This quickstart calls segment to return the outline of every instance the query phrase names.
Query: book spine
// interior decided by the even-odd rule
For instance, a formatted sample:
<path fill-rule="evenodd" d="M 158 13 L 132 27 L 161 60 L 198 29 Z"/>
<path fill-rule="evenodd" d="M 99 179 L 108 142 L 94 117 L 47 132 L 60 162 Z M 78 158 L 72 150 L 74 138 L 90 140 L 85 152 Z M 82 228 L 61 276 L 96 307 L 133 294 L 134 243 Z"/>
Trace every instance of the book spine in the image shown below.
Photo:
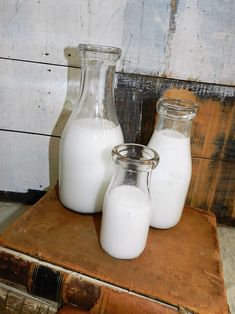
<path fill-rule="evenodd" d="M 1 247 L 0 248 L 0 281 L 4 281 L 9 285 L 13 283 L 22 288 L 26 290 L 28 294 L 53 301 L 58 304 L 58 314 L 72 314 L 85 313 L 85 310 L 95 314 L 102 313 L 111 313 L 120 314 L 124 313 L 147 314 L 155 313 L 170 314 L 174 314 L 178 313 L 178 308 L 162 302 L 113 285 L 87 276 L 83 274 L 76 273 L 48 263 L 40 261 L 23 254 Z"/>
<path fill-rule="evenodd" d="M 56 304 L 49 303 L 44 300 L 39 300 L 24 292 L 15 289 L 0 282 L 0 313 L 2 314 L 6 313 L 11 314 L 9 313 L 20 314 L 53 314 L 57 313 L 58 308 Z"/>
<path fill-rule="evenodd" d="M 95 284 L 82 279 L 80 276 L 72 272 L 66 272 L 47 263 L 36 261 L 33 258 L 29 260 L 25 259 L 21 253 L 18 257 L 14 252 L 9 253 L 10 250 L 0 250 L 0 279 L 12 282 L 22 286 L 26 289 L 28 293 L 38 297 L 43 298 L 62 304 L 72 304 L 77 306 L 82 310 L 90 310 L 99 300 L 101 292 L 101 287 Z"/>

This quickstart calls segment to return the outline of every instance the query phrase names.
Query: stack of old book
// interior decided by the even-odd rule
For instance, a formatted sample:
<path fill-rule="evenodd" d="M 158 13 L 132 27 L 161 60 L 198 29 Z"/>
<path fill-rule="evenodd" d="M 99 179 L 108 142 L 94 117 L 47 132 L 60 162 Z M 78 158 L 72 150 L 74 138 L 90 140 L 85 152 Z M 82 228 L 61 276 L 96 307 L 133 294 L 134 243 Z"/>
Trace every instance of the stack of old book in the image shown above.
<path fill-rule="evenodd" d="M 59 202 L 56 188 L 50 191 L 33 206 L 2 234 L 0 240 L 0 313 L 80 313 L 168 313 L 187 313 L 218 314 L 228 313 L 227 303 L 216 231 L 216 220 L 212 213 L 191 208 L 185 207 L 181 222 L 175 227 L 168 230 L 162 230 L 150 229 L 146 248 L 138 258 L 131 260 L 122 260 L 114 259 L 103 251 L 99 243 L 99 238 L 101 218 L 101 214 L 85 215 L 75 213 L 67 209 Z"/>

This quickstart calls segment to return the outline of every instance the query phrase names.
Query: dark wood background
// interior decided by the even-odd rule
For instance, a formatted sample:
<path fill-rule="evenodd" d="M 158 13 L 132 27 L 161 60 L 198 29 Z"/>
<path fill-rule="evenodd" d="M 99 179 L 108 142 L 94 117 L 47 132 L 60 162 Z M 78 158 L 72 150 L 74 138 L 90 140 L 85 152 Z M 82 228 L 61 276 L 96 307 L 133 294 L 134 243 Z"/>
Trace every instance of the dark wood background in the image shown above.
<path fill-rule="evenodd" d="M 155 108 L 157 99 L 162 96 L 173 97 L 177 97 L 197 102 L 199 106 L 199 111 L 193 123 L 191 135 L 191 145 L 193 165 L 193 171 L 192 178 L 187 198 L 186 204 L 198 208 L 215 212 L 218 222 L 235 226 L 235 210 L 234 206 L 235 184 L 235 107 L 235 87 L 169 79 L 118 73 L 116 93 L 116 100 L 118 116 L 124 133 L 125 142 L 134 142 L 147 144 L 152 134 L 156 119 L 156 112 Z"/>

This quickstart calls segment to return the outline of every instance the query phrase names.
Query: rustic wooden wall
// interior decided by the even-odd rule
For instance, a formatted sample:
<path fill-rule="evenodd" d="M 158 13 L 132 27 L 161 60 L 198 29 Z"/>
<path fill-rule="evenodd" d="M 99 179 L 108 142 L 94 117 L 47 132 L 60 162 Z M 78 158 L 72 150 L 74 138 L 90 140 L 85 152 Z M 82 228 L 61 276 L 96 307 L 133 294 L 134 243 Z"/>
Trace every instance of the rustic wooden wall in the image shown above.
<path fill-rule="evenodd" d="M 235 88 L 233 87 L 214 85 L 210 84 L 151 77 L 145 77 L 134 75 L 119 74 L 117 93 L 118 114 L 125 134 L 125 140 L 128 142 L 132 141 L 147 144 L 154 128 L 156 118 L 155 107 L 157 99 L 162 96 L 169 97 L 178 97 L 184 99 L 188 99 L 198 103 L 199 109 L 197 116 L 193 122 L 191 139 L 193 162 L 193 172 L 192 179 L 186 203 L 191 206 L 213 211 L 216 214 L 219 221 L 235 225 L 234 197 L 235 187 L 235 148 L 234 144 L 235 140 Z M 141 121 L 138 120 L 141 115 Z"/>
<path fill-rule="evenodd" d="M 70 113 L 79 90 L 80 62 L 76 46 L 82 42 L 119 46 L 122 50 L 122 56 L 118 66 L 116 94 L 118 115 L 124 131 L 126 140 L 147 143 L 154 126 L 156 100 L 163 95 L 184 97 L 197 101 L 201 107 L 194 122 L 192 134 L 193 176 L 187 201 L 190 205 L 214 211 L 220 220 L 234 225 L 235 218 L 234 195 L 235 158 L 234 153 L 234 109 L 235 89 L 234 85 L 235 69 L 235 1 L 203 0 L 104 0 L 72 1 L 52 0 L 48 1 L 0 0 L 0 98 L 1 108 L 0 131 L 0 191 L 6 191 L 26 193 L 28 189 L 43 190 L 55 183 L 58 178 L 58 149 L 61 132 Z"/>

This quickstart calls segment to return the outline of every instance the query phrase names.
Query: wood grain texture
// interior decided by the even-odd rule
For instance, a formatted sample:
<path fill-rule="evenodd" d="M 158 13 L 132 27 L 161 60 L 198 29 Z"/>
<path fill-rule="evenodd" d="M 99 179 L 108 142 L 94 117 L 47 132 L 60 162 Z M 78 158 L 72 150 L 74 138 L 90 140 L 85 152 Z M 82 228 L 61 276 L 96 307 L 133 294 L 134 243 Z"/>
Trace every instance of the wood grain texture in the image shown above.
<path fill-rule="evenodd" d="M 115 94 L 117 111 L 126 142 L 135 142 L 147 144 L 152 134 L 157 117 L 155 107 L 157 99 L 163 96 L 185 98 L 199 103 L 199 110 L 196 118 L 193 122 L 191 141 L 194 160 L 194 170 L 191 184 L 187 200 L 188 205 L 214 211 L 221 222 L 234 224 L 235 211 L 234 206 L 235 138 L 235 88 L 231 87 L 198 83 L 136 75 L 117 73 Z M 47 71 L 49 66 L 45 65 L 8 61 L 4 61 L 7 65 L 9 71 L 16 74 L 13 86 L 6 83 L 10 81 L 10 75 L 1 91 L 4 100 L 0 134 L 1 158 L 0 169 L 4 179 L 0 180 L 0 190 L 5 191 L 25 192 L 29 189 L 42 190 L 55 183 L 58 179 L 58 158 L 59 138 L 69 115 L 74 105 L 79 89 L 79 69 L 50 66 L 51 72 Z M 21 83 L 23 74 L 27 79 L 27 83 Z M 62 82 L 58 88 L 57 79 Z M 14 94 L 18 96 L 14 104 Z M 46 84 L 41 83 L 40 76 Z"/>
<path fill-rule="evenodd" d="M 63 1 L 53 0 L 49 2 L 44 0 L 30 2 L 17 0 L 1 0 L 0 5 L 0 57 L 14 59 L 56 64 L 77 66 L 79 61 L 75 52 L 79 43 L 84 42 L 115 46 L 122 48 L 122 57 L 118 65 L 118 71 L 128 73 L 175 78 L 179 79 L 230 85 L 234 85 L 235 67 L 234 61 L 235 41 L 235 5 L 233 0 L 220 2 L 219 0 L 194 1 L 186 0 L 162 0 L 158 1 L 150 0 L 138 0 L 82 1 L 72 0 L 68 3 Z"/>
<path fill-rule="evenodd" d="M 118 74 L 117 99 L 117 106 L 119 115 L 126 141 L 138 142 L 143 144 L 147 144 L 152 134 L 157 117 L 155 107 L 157 100 L 161 97 L 166 97 L 186 99 L 196 102 L 199 106 L 199 111 L 192 125 L 191 142 L 191 147 L 193 159 L 193 174 L 186 204 L 192 206 L 215 212 L 219 222 L 235 225 L 235 205 L 234 201 L 235 193 L 235 88 L 231 87 L 190 82 L 133 75 Z M 133 118 L 136 112 L 141 111 L 141 127 L 137 125 Z M 129 114 L 125 114 L 125 101 L 129 104 L 128 108 Z M 135 97 L 136 93 L 139 97 Z"/>
<path fill-rule="evenodd" d="M 99 244 L 99 240 L 101 221 L 101 215 L 85 215 L 74 212 L 63 207 L 58 198 L 57 189 L 52 189 L 39 202 L 32 207 L 17 221 L 1 235 L 0 242 L 1 246 L 30 256 L 37 260 L 61 267 L 68 271 L 74 271 L 86 281 L 96 280 L 96 284 L 128 294 L 133 293 L 137 296 L 144 296 L 154 303 L 155 299 L 175 307 L 184 307 L 193 313 L 208 314 L 227 314 L 227 306 L 216 228 L 216 221 L 213 213 L 185 207 L 181 221 L 176 227 L 166 230 L 161 230 L 150 228 L 145 250 L 139 257 L 131 260 L 122 260 L 113 258 L 104 252 Z M 97 303 L 105 308 L 106 304 L 101 295 Z M 139 303 L 133 300 L 133 307 Z"/>
<path fill-rule="evenodd" d="M 60 136 L 69 115 L 73 106 L 73 102 L 79 92 L 80 74 L 80 70 L 78 69 L 42 64 L 5 60 L 0 60 L 0 82 L 1 110 L 0 129 L 9 130 L 13 130 L 32 133 Z"/>
<path fill-rule="evenodd" d="M 132 133 L 128 132 L 128 137 L 134 141 L 138 141 L 147 144 L 151 136 L 157 116 L 155 108 L 157 100 L 161 97 L 166 97 L 188 99 L 198 103 L 199 109 L 197 116 L 193 122 L 191 139 L 193 156 L 199 157 L 216 159 L 230 161 L 234 161 L 235 157 L 235 122 L 235 88 L 231 87 L 205 84 L 193 82 L 149 77 L 145 76 L 144 77 L 133 75 L 119 74 L 118 87 L 121 91 L 120 99 L 124 99 L 128 101 L 133 98 L 132 102 L 133 104 L 132 108 L 133 112 L 141 105 L 142 110 L 141 125 L 141 131 L 137 128 L 133 129 Z M 124 103 L 117 98 L 118 109 L 118 113 L 124 111 Z M 139 96 L 137 102 L 135 102 L 133 96 L 137 91 L 139 91 Z M 122 126 L 126 135 L 125 126 L 123 122 Z M 132 122 L 129 120 L 127 124 Z"/>
<path fill-rule="evenodd" d="M 79 1 L 73 0 L 68 3 L 61 1 L 53 0 L 49 2 L 42 0 L 34 2 L 28 2 L 15 0 L 7 1 L 3 0 L 0 4 L 0 22 L 1 36 L 0 56 L 9 58 L 64 65 L 67 65 L 67 57 L 76 67 L 78 59 L 71 49 L 77 48 L 78 44 L 82 42 L 87 42 L 120 47 L 122 39 L 122 24 L 125 5 L 125 0 L 106 1 L 98 2 L 96 0 L 86 1 Z"/>
<path fill-rule="evenodd" d="M 226 162 L 215 160 L 200 158 L 193 158 L 192 178 L 187 197 L 186 204 L 203 209 L 213 211 L 216 215 L 218 222 L 235 226 L 234 203 L 235 179 L 235 163 Z"/>
<path fill-rule="evenodd" d="M 33 134 L 28 134 L 16 132 L 0 131 L 0 150 L 1 154 L 0 171 L 1 176 L 0 181 L 0 190 L 27 193 L 28 189 L 39 190 L 43 190 L 56 183 L 58 179 L 58 165 L 59 143 L 59 139 L 55 137 L 45 136 Z"/>
<path fill-rule="evenodd" d="M 81 1 L 71 0 L 69 4 L 62 1 L 51 0 L 50 3 L 44 0 L 30 2 L 18 0 L 1 0 L 0 5 L 0 85 L 1 115 L 0 124 L 1 150 L 0 169 L 1 173 L 0 190 L 26 193 L 28 189 L 43 190 L 58 179 L 58 139 L 56 145 L 51 145 L 55 137 L 60 136 L 78 94 L 79 85 L 80 63 L 77 47 L 80 42 L 117 46 L 122 49 L 122 55 L 117 67 L 117 85 L 116 94 L 118 115 L 123 128 L 126 141 L 133 142 L 147 143 L 153 130 L 156 118 L 155 109 L 156 100 L 164 94 L 194 99 L 200 104 L 200 110 L 193 124 L 192 139 L 192 153 L 195 158 L 209 159 L 224 162 L 234 163 L 234 103 L 235 93 L 233 87 L 217 85 L 221 84 L 234 86 L 235 65 L 234 61 L 235 41 L 235 2 L 230 0 L 221 2 L 217 0 L 196 1 L 182 0 L 152 1 L 142 0 Z M 218 214 L 220 205 L 224 208 L 222 217 L 235 217 L 235 209 L 231 202 L 234 172 L 232 165 L 226 166 L 221 162 L 221 169 L 229 169 L 226 176 L 215 168 L 218 178 L 213 182 L 208 202 L 201 201 L 207 196 L 196 196 L 196 188 L 190 187 L 193 203 L 206 209 L 212 209 Z M 211 175 L 205 172 L 199 182 L 207 182 Z M 196 83 L 192 81 L 212 83 L 214 84 Z"/>
<path fill-rule="evenodd" d="M 1 269 L 5 268 L 5 272 L 0 271 L 0 281 L 4 280 L 5 284 L 14 285 L 22 290 L 27 290 L 28 294 L 33 296 L 39 299 L 50 300 L 61 306 L 59 313 L 63 313 L 69 311 L 76 313 L 100 313 L 105 310 L 106 313 L 140 313 L 138 314 L 159 312 L 164 313 L 178 313 L 177 307 L 169 306 L 153 299 L 127 291 L 116 286 L 110 285 L 98 280 L 94 280 L 81 274 L 67 270 L 49 263 L 43 263 L 39 260 L 12 250 L 7 250 L 0 247 L 0 253 Z M 47 269 L 42 276 L 42 283 L 38 282 L 38 278 L 33 275 L 34 271 L 41 268 Z M 59 274 L 61 286 L 56 286 L 52 287 L 54 280 Z M 23 274 L 19 277 L 17 276 L 18 270 L 22 270 Z M 37 284 L 40 292 L 31 288 Z M 1 298 L 0 300 L 0 310 L 1 308 Z M 52 278 L 53 273 L 54 279 Z M 19 314 L 24 314 L 20 312 Z"/>
<path fill-rule="evenodd" d="M 135 295 L 110 290 L 104 287 L 103 291 L 101 298 L 101 302 L 94 306 L 89 312 L 89 313 L 96 314 L 104 313 L 107 314 L 121 314 L 125 313 L 132 314 L 150 314 L 154 313 L 169 314 L 174 314 L 179 313 L 178 310 L 163 304 L 155 302 L 135 296 Z M 70 305 L 64 305 L 58 310 L 58 314 L 84 314 L 88 313 L 87 311 L 83 311 L 77 308 Z"/>
<path fill-rule="evenodd" d="M 157 99 L 162 96 L 185 98 L 195 101 L 199 104 L 199 112 L 193 123 L 192 142 L 192 152 L 193 156 L 227 160 L 233 160 L 234 156 L 235 128 L 234 124 L 235 116 L 235 88 L 230 87 L 173 80 L 118 73 L 117 78 L 116 100 L 119 119 L 124 130 L 126 141 L 139 141 L 147 143 L 151 135 L 156 117 L 155 106 Z M 79 69 L 22 62 L 0 61 L 0 69 L 2 84 L 0 88 L 2 99 L 2 113 L 0 121 L 0 129 L 60 136 L 78 95 L 80 74 Z"/>

